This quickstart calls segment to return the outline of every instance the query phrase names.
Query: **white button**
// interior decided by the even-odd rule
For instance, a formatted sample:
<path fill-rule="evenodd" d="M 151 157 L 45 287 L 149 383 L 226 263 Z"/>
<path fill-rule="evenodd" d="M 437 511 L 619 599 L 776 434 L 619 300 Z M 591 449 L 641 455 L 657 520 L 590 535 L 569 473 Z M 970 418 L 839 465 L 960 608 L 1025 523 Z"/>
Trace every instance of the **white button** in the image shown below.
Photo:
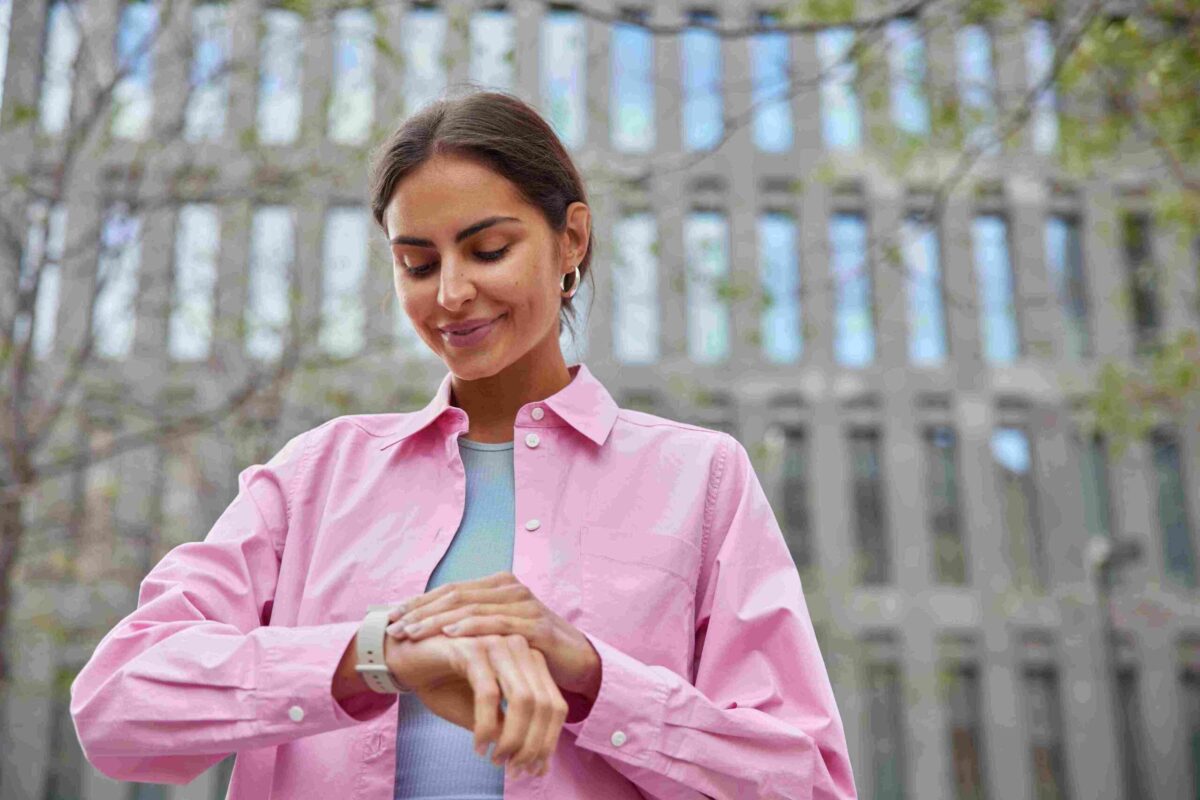
<path fill-rule="evenodd" d="M 544 415 L 544 410 L 540 407 L 536 407 L 532 410 L 531 415 L 534 420 L 541 420 Z"/>
<path fill-rule="evenodd" d="M 625 732 L 618 730 L 612 734 L 611 739 L 612 744 L 618 747 L 624 744 L 627 738 Z"/>
<path fill-rule="evenodd" d="M 293 721 L 298 722 L 302 720 L 304 715 L 304 712 L 302 708 L 298 706 L 292 706 L 289 710 L 289 716 Z"/>
<path fill-rule="evenodd" d="M 537 518 L 532 518 L 525 523 L 526 529 L 532 531 L 538 529 L 540 526 L 540 522 Z"/>
<path fill-rule="evenodd" d="M 525 440 L 526 444 L 530 447 L 537 447 L 540 440 L 537 434 L 533 433 L 526 434 Z"/>

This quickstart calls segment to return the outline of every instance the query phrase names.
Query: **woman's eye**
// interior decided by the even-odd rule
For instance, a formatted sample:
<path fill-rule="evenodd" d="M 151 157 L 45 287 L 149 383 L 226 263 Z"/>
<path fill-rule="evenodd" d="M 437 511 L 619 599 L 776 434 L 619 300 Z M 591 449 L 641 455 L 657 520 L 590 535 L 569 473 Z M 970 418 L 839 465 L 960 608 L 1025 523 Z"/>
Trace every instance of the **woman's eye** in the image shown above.
<path fill-rule="evenodd" d="M 479 251 L 475 255 L 482 260 L 491 262 L 500 260 L 509 251 L 509 245 L 494 251 Z M 413 266 L 404 265 L 408 274 L 413 277 L 422 277 L 431 271 L 436 262 L 432 262 L 423 265 Z"/>

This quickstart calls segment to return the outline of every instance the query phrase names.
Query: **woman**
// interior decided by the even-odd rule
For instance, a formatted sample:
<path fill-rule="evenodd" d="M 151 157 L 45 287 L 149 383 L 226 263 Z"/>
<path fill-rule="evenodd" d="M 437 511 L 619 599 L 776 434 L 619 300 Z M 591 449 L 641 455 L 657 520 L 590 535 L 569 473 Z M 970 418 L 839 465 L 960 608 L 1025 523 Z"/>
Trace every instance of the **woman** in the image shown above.
<path fill-rule="evenodd" d="M 566 365 L 558 339 L 594 250 L 590 212 L 580 174 L 547 123 L 530 106 L 507 94 L 480 92 L 434 104 L 405 122 L 381 148 L 374 165 L 371 207 L 391 246 L 396 294 L 416 332 L 450 369 L 430 403 L 418 412 L 339 416 L 290 440 L 270 461 L 241 471 L 238 494 L 204 539 L 173 548 L 142 582 L 137 608 L 104 638 L 72 686 L 71 710 L 87 759 L 113 778 L 183 784 L 234 751 L 231 799 L 272 798 L 848 798 L 856 796 L 840 717 L 806 608 L 798 573 L 743 445 L 725 433 L 620 408 L 584 364 Z M 388 634 L 375 646 L 364 631 L 387 610 Z"/>

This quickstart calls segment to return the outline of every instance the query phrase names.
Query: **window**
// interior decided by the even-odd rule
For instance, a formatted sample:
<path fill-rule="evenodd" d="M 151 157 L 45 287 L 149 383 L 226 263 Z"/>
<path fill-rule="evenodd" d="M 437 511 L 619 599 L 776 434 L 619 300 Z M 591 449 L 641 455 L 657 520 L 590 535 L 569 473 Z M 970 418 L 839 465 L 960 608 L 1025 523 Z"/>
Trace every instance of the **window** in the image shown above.
<path fill-rule="evenodd" d="M 1200 796 L 1200 662 L 1192 661 L 1184 664 L 1180 674 L 1180 689 L 1182 704 L 1182 718 L 1186 757 L 1189 763 L 1193 795 Z"/>
<path fill-rule="evenodd" d="M 3 93 L 7 64 L 7 56 L 9 47 L 12 9 L 12 0 L 0 0 L 0 108 L 3 107 Z"/>
<path fill-rule="evenodd" d="M 405 16 L 405 22 L 403 84 L 405 115 L 412 115 L 438 97 L 447 85 L 444 51 L 447 23 L 445 12 L 434 5 L 418 4 L 410 7 Z"/>
<path fill-rule="evenodd" d="M 797 226 L 793 215 L 783 212 L 771 211 L 760 215 L 758 222 L 758 255 L 763 304 L 760 322 L 763 352 L 772 363 L 795 363 L 801 358 L 803 345 L 797 234 Z"/>
<path fill-rule="evenodd" d="M 1111 498 L 1106 439 L 1101 433 L 1094 433 L 1090 436 L 1076 435 L 1074 440 L 1079 453 L 1086 529 L 1089 536 L 1112 536 L 1110 506 Z"/>
<path fill-rule="evenodd" d="M 267 144 L 290 144 L 298 137 L 302 102 L 301 85 L 301 60 L 302 48 L 296 45 L 302 40 L 303 20 L 299 13 L 282 8 L 268 8 L 262 11 L 262 29 L 257 116 L 258 140 Z"/>
<path fill-rule="evenodd" d="M 784 430 L 783 446 L 783 531 L 798 569 L 803 570 L 815 565 L 809 491 L 810 445 L 804 428 L 791 427 Z"/>
<path fill-rule="evenodd" d="M 27 240 L 20 264 L 19 291 L 22 297 L 36 291 L 36 298 L 29 306 L 23 305 L 13 321 L 14 342 L 22 343 L 32 334 L 31 352 L 35 359 L 45 358 L 53 351 L 61 294 L 62 264 L 65 244 L 66 214 L 63 203 L 47 204 L 39 201 L 29 207 Z M 24 308 L 32 308 L 32 320 L 29 312 Z"/>
<path fill-rule="evenodd" d="M 688 353 L 694 363 L 715 363 L 727 359 L 730 351 L 729 334 L 730 321 L 729 308 L 721 290 L 729 274 L 728 241 L 729 237 L 728 222 L 725 213 L 714 211 L 694 211 L 687 216 L 684 229 L 687 270 L 686 290 Z"/>
<path fill-rule="evenodd" d="M 515 82 L 515 21 L 511 12 L 502 6 L 478 10 L 471 17 L 469 32 L 471 50 L 469 72 L 471 81 L 486 89 L 511 90 Z"/>
<path fill-rule="evenodd" d="M 720 40 L 714 29 L 718 20 L 713 12 L 694 10 L 688 13 L 689 28 L 681 35 L 682 81 L 683 103 L 682 109 L 683 141 L 685 150 L 693 151 L 714 149 L 724 135 L 723 106 L 721 83 L 723 71 Z"/>
<path fill-rule="evenodd" d="M 904 711 L 903 685 L 899 666 L 894 655 L 884 657 L 874 656 L 867 661 L 865 680 L 870 767 L 873 787 L 872 797 L 878 800 L 902 800 L 906 797 Z"/>
<path fill-rule="evenodd" d="M 362 298 L 363 284 L 367 270 L 368 250 L 368 229 L 366 212 L 358 207 L 341 207 L 328 210 L 325 221 L 323 265 L 322 316 L 320 331 L 321 348 L 326 352 L 338 357 L 349 357 L 363 349 L 366 318 Z"/>
<path fill-rule="evenodd" d="M 332 141 L 345 144 L 363 144 L 368 137 L 373 120 L 375 28 L 372 12 L 365 8 L 350 8 L 337 11 L 334 18 L 334 48 L 332 101 L 329 106 L 328 135 Z"/>
<path fill-rule="evenodd" d="M 867 260 L 867 233 L 865 220 L 860 213 L 835 213 L 830 222 L 831 263 L 835 292 L 835 361 L 842 366 L 860 367 L 870 364 L 874 359 L 874 319 L 871 276 Z"/>
<path fill-rule="evenodd" d="M 1025 429 L 1015 426 L 1002 426 L 992 432 L 991 449 L 997 476 L 1001 516 L 1008 541 L 1014 582 L 1018 585 L 1044 590 L 1047 584 L 1043 551 L 1033 483 L 1031 446 Z"/>
<path fill-rule="evenodd" d="M 1162 539 L 1165 568 L 1168 576 L 1190 587 L 1196 586 L 1195 550 L 1193 539 L 1192 525 L 1188 515 L 1186 486 L 1192 485 L 1183 474 L 1184 469 L 1176 434 L 1172 431 L 1160 428 L 1151 434 L 1157 496 L 1157 510 L 1158 524 Z"/>
<path fill-rule="evenodd" d="M 854 31 L 847 27 L 831 27 L 818 32 L 816 40 L 820 72 L 820 95 L 822 136 L 826 147 L 838 150 L 857 150 L 861 143 L 861 112 L 855 84 L 857 67 L 852 50 L 854 42 Z"/>
<path fill-rule="evenodd" d="M 937 583 L 963 585 L 967 580 L 967 561 L 962 533 L 958 491 L 956 432 L 949 426 L 937 425 L 926 428 L 924 438 L 926 453 L 926 486 L 928 501 L 928 523 L 933 539 L 934 573 Z"/>
<path fill-rule="evenodd" d="M 614 319 L 613 326 L 613 350 L 619 363 L 654 363 L 660 357 L 660 347 L 658 285 L 659 275 L 657 230 L 654 215 L 647 211 L 625 214 L 615 225 L 614 237 L 617 254 L 613 284 Z"/>
<path fill-rule="evenodd" d="M 860 584 L 877 585 L 891 583 L 890 553 L 885 530 L 886 526 L 883 480 L 880 463 L 881 458 L 880 435 L 878 429 L 857 427 L 850 430 L 848 440 L 852 482 L 852 509 L 858 554 L 857 580 Z"/>
<path fill-rule="evenodd" d="M 948 721 L 949 749 L 951 760 L 951 781 L 955 800 L 985 800 L 988 796 L 984 768 L 984 753 L 982 737 L 981 690 L 979 667 L 974 661 L 956 660 L 941 663 L 941 684 L 945 693 L 946 715 Z"/>
<path fill-rule="evenodd" d="M 1009 364 L 1017 358 L 1021 349 L 1014 295 L 1013 274 L 1009 257 L 1007 221 L 1001 216 L 994 214 L 981 214 L 973 220 L 971 233 L 976 275 L 980 293 L 982 341 L 985 358 L 993 364 Z"/>
<path fill-rule="evenodd" d="M 541 93 L 545 113 L 556 133 L 567 148 L 580 148 L 584 143 L 586 128 L 585 92 L 586 88 L 586 44 L 584 18 L 575 8 L 551 6 L 542 18 L 540 49 Z"/>
<path fill-rule="evenodd" d="M 190 74 L 189 93 L 185 108 L 184 136 L 187 141 L 215 140 L 224 135 L 229 94 L 229 61 L 231 49 L 231 37 L 226 3 L 209 2 L 192 7 L 192 43 L 193 51 Z"/>
<path fill-rule="evenodd" d="M 1000 144 L 995 126 L 997 117 L 991 34 L 983 24 L 968 24 L 958 31 L 956 40 L 959 100 L 962 114 L 961 123 L 965 132 L 964 145 L 968 148 L 987 155 L 998 155 Z"/>
<path fill-rule="evenodd" d="M 930 367 L 942 365 L 946 361 L 948 344 L 945 323 L 939 245 L 935 225 L 910 216 L 901 227 L 901 237 L 908 294 L 908 313 L 909 335 L 908 352 L 910 363 L 917 366 Z"/>
<path fill-rule="evenodd" d="M 1029 89 L 1045 85 L 1035 98 L 1029 127 L 1032 146 L 1035 152 L 1045 155 L 1053 152 L 1057 144 L 1058 134 L 1057 100 L 1054 83 L 1050 78 L 1052 70 L 1055 49 L 1053 24 L 1049 19 L 1035 18 L 1028 23 L 1025 32 L 1025 52 Z"/>
<path fill-rule="evenodd" d="M 1117 718 L 1117 737 L 1120 750 L 1121 771 L 1125 798 L 1151 797 L 1152 793 L 1146 770 L 1148 766 L 1142 744 L 1146 741 L 1146 733 L 1139 695 L 1138 671 L 1135 664 L 1123 664 L 1116 670 Z"/>
<path fill-rule="evenodd" d="M 133 343 L 135 312 L 141 244 L 141 219 L 131 212 L 126 203 L 115 203 L 109 209 L 103 224 L 94 302 L 92 329 L 96 353 L 104 358 L 122 359 L 129 355 Z"/>
<path fill-rule="evenodd" d="M 117 71 L 121 75 L 113 89 L 112 134 L 118 138 L 144 140 L 149 132 L 153 103 L 153 48 L 157 37 L 158 11 L 154 4 L 145 0 L 131 0 L 122 6 L 117 33 Z"/>
<path fill-rule="evenodd" d="M 265 206 L 255 210 L 252 221 L 250 270 L 248 278 L 248 290 L 244 321 L 246 333 L 245 343 L 247 355 L 259 359 L 270 360 L 278 358 L 283 352 L 284 330 L 290 320 L 290 272 L 294 256 L 294 216 L 291 209 L 283 206 Z"/>
<path fill-rule="evenodd" d="M 1045 234 L 1045 255 L 1048 272 L 1054 285 L 1066 325 L 1066 352 L 1069 358 L 1077 360 L 1091 355 L 1092 348 L 1088 317 L 1088 305 L 1083 269 L 1078 220 L 1073 217 L 1061 215 L 1053 215 L 1047 220 Z"/>
<path fill-rule="evenodd" d="M 170 315 L 168 349 L 170 358 L 175 361 L 194 361 L 207 359 L 211 351 L 214 309 L 214 293 L 218 277 L 217 268 L 220 231 L 218 206 L 211 204 L 187 204 L 180 209 L 177 222 L 175 244 L 175 268 L 173 292 L 174 296 Z"/>
<path fill-rule="evenodd" d="M 1151 240 L 1151 225 L 1149 215 L 1141 213 L 1127 213 L 1122 216 L 1123 242 L 1135 342 L 1135 349 L 1138 354 L 1145 354 L 1152 350 L 1157 342 L 1160 321 L 1157 268 L 1152 255 Z"/>
<path fill-rule="evenodd" d="M 39 119 L 41 130 L 49 134 L 58 134 L 63 132 L 70 118 L 75 61 L 79 50 L 81 39 L 79 12 L 68 0 L 54 0 L 47 11 L 46 33 L 41 90 L 39 102 Z"/>
<path fill-rule="evenodd" d="M 899 130 L 916 137 L 926 137 L 930 130 L 930 114 L 925 92 L 926 57 L 924 40 L 919 19 L 914 16 L 901 16 L 888 21 L 887 32 L 891 77 L 891 106 L 893 122 Z"/>
<path fill-rule="evenodd" d="M 1069 797 L 1066 782 L 1062 717 L 1057 669 L 1051 665 L 1039 665 L 1026 666 L 1024 676 L 1033 777 L 1033 797 L 1037 800 L 1065 800 Z"/>
<path fill-rule="evenodd" d="M 639 24 L 646 21 L 646 11 L 626 10 L 622 19 L 614 23 L 611 32 L 610 63 L 611 68 L 610 133 L 614 149 L 627 152 L 646 152 L 653 149 L 656 137 L 655 116 L 654 51 L 653 35 Z"/>
<path fill-rule="evenodd" d="M 755 33 L 750 42 L 751 66 L 754 86 L 753 93 L 754 117 L 753 140 L 759 150 L 771 152 L 786 152 L 792 147 L 793 137 L 790 98 L 790 38 L 786 32 Z M 760 26 L 773 27 L 778 23 L 778 15 L 771 12 L 760 12 L 758 19 Z"/>

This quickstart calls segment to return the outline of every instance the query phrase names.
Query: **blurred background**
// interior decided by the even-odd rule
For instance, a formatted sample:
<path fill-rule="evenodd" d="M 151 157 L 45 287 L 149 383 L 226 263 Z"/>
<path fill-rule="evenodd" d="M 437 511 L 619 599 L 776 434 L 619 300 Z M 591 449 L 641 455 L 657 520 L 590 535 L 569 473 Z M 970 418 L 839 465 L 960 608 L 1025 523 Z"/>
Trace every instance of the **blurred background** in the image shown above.
<path fill-rule="evenodd" d="M 368 154 L 409 112 L 464 83 L 510 90 L 539 107 L 577 160 L 589 185 L 598 250 L 576 324 L 562 335 L 568 364 L 584 360 L 623 405 L 730 432 L 749 449 L 797 564 L 841 710 L 861 798 L 1200 798 L 1200 490 L 1200 3 L 958 0 L 651 3 L 458 2 L 0 0 L 0 761 L 0 798 L 47 800 L 224 797 L 233 756 L 185 787 L 114 783 L 83 760 L 68 711 L 68 686 L 101 637 L 135 605 L 140 580 L 171 547 L 203 537 L 235 494 L 238 471 L 268 458 L 290 437 L 339 414 L 407 411 L 425 405 L 446 369 L 416 336 L 394 297 L 386 242 L 365 207 Z"/>

